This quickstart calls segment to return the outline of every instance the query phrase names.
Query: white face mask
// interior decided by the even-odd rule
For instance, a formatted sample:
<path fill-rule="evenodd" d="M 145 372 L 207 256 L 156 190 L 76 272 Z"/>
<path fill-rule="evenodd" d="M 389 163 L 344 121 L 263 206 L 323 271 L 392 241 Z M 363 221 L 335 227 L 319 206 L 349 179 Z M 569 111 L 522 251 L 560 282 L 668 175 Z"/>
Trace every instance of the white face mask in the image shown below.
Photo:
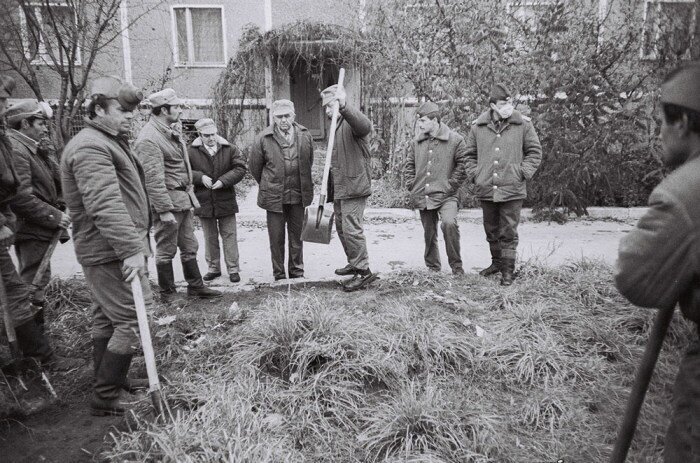
<path fill-rule="evenodd" d="M 495 108 L 497 112 L 502 119 L 506 119 L 510 117 L 513 113 L 514 107 L 511 103 L 508 103 L 499 108 Z"/>

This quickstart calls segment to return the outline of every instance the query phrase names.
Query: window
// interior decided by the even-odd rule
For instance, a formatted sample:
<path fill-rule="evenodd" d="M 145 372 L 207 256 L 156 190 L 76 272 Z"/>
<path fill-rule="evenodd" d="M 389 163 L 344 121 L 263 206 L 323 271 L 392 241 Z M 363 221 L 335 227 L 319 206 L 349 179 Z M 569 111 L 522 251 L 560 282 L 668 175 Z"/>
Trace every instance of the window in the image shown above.
<path fill-rule="evenodd" d="M 71 50 L 70 38 L 74 35 L 73 31 L 77 24 L 77 19 L 72 7 L 64 3 L 43 3 L 41 4 L 31 4 L 30 7 L 33 17 L 28 18 L 24 11 L 20 9 L 20 18 L 23 34 L 23 44 L 26 57 L 31 60 L 33 64 L 53 64 L 52 56 L 65 65 L 68 61 L 67 53 Z M 81 65 L 80 49 L 78 48 L 75 55 L 75 64 Z"/>
<path fill-rule="evenodd" d="M 696 23 L 696 6 L 694 0 L 646 0 L 644 11 L 644 22 L 642 42 L 640 53 L 642 59 L 655 59 L 664 53 L 671 54 L 681 58 L 689 56 L 689 51 L 693 40 Z"/>
<path fill-rule="evenodd" d="M 178 6 L 172 8 L 174 54 L 176 65 L 183 66 L 209 66 L 220 67 L 225 65 L 226 57 L 226 48 L 224 30 L 223 6 L 192 6 L 182 7 Z"/>

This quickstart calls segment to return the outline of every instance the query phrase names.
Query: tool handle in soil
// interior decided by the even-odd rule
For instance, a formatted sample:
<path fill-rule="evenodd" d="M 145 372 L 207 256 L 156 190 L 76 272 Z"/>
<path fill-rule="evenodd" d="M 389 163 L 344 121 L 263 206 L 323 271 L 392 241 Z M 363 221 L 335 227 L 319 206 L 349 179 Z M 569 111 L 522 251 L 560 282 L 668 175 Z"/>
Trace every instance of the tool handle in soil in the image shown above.
<path fill-rule="evenodd" d="M 143 293 L 140 277 L 137 275 L 131 282 L 131 288 L 137 315 L 138 324 L 150 388 L 149 392 L 158 416 L 163 416 L 163 406 L 160 390 L 159 378 L 156 367 L 155 358 Z"/>
<path fill-rule="evenodd" d="M 651 378 L 670 323 L 674 314 L 675 306 L 659 310 L 651 330 L 650 336 L 628 400 L 625 413 L 609 463 L 624 463 L 630 446 L 633 439 L 638 419 Z"/>
<path fill-rule="evenodd" d="M 15 360 L 21 360 L 22 355 L 18 345 L 14 324 L 9 311 L 9 303 L 4 282 L 0 276 L 0 305 L 2 305 L 3 317 L 6 332 L 9 346 L 12 357 Z"/>
<path fill-rule="evenodd" d="M 325 160 L 321 189 L 323 199 L 325 203 L 325 195 L 327 191 L 331 165 L 331 161 L 335 138 L 336 128 L 339 110 L 338 111 L 339 105 L 334 105 L 331 121 Z M 344 83 L 345 69 L 340 67 L 338 82 L 338 89 L 342 88 Z M 322 202 L 318 207 L 323 207 Z"/>
<path fill-rule="evenodd" d="M 64 230 L 59 228 L 54 234 L 48 247 L 42 259 L 38 269 L 32 281 L 32 285 L 35 287 L 39 286 L 42 279 L 51 262 L 51 258 L 56 247 Z"/>

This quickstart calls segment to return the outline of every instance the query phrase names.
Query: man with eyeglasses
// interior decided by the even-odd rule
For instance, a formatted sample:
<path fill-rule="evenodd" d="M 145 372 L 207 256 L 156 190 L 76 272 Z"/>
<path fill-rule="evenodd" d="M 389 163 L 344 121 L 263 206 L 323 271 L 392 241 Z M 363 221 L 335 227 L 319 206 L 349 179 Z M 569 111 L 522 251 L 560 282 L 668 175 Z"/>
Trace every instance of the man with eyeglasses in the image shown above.
<path fill-rule="evenodd" d="M 295 110 L 292 101 L 282 99 L 273 102 L 271 110 L 273 120 L 271 125 L 258 134 L 250 150 L 249 170 L 259 185 L 257 205 L 267 211 L 267 225 L 269 237 L 274 280 L 304 277 L 302 233 L 304 212 L 305 207 L 311 204 L 313 197 L 313 184 L 311 174 L 311 169 L 313 162 L 313 141 L 310 132 L 304 127 L 295 122 Z M 288 263 L 285 271 L 285 226 L 288 237 Z"/>

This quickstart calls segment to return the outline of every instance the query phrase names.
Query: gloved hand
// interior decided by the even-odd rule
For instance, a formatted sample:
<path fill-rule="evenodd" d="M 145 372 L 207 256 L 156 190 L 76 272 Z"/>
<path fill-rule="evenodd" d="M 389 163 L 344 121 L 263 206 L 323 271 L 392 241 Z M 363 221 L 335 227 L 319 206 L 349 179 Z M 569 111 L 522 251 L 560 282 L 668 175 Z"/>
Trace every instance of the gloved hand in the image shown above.
<path fill-rule="evenodd" d="M 138 253 L 125 259 L 122 263 L 122 271 L 126 282 L 131 282 L 135 278 L 141 275 L 145 270 L 145 265 L 146 263 L 144 255 L 142 253 Z"/>
<path fill-rule="evenodd" d="M 71 223 L 70 217 L 67 213 L 63 213 L 61 217 L 61 220 L 59 224 L 59 227 L 63 229 L 68 229 Z"/>
<path fill-rule="evenodd" d="M 164 223 L 169 224 L 173 224 L 177 222 L 176 218 L 172 212 L 165 212 L 159 214 L 160 220 Z"/>
<path fill-rule="evenodd" d="M 344 87 L 338 86 L 336 90 L 335 97 L 339 104 L 339 109 L 343 109 L 346 105 L 347 94 L 346 93 Z"/>
<path fill-rule="evenodd" d="M 212 189 L 212 179 L 208 176 L 207 175 L 203 175 L 202 178 L 202 183 L 206 188 L 211 189 Z"/>
<path fill-rule="evenodd" d="M 217 182 L 212 185 L 211 189 L 216 190 L 224 187 L 223 183 L 219 180 L 217 180 Z"/>

